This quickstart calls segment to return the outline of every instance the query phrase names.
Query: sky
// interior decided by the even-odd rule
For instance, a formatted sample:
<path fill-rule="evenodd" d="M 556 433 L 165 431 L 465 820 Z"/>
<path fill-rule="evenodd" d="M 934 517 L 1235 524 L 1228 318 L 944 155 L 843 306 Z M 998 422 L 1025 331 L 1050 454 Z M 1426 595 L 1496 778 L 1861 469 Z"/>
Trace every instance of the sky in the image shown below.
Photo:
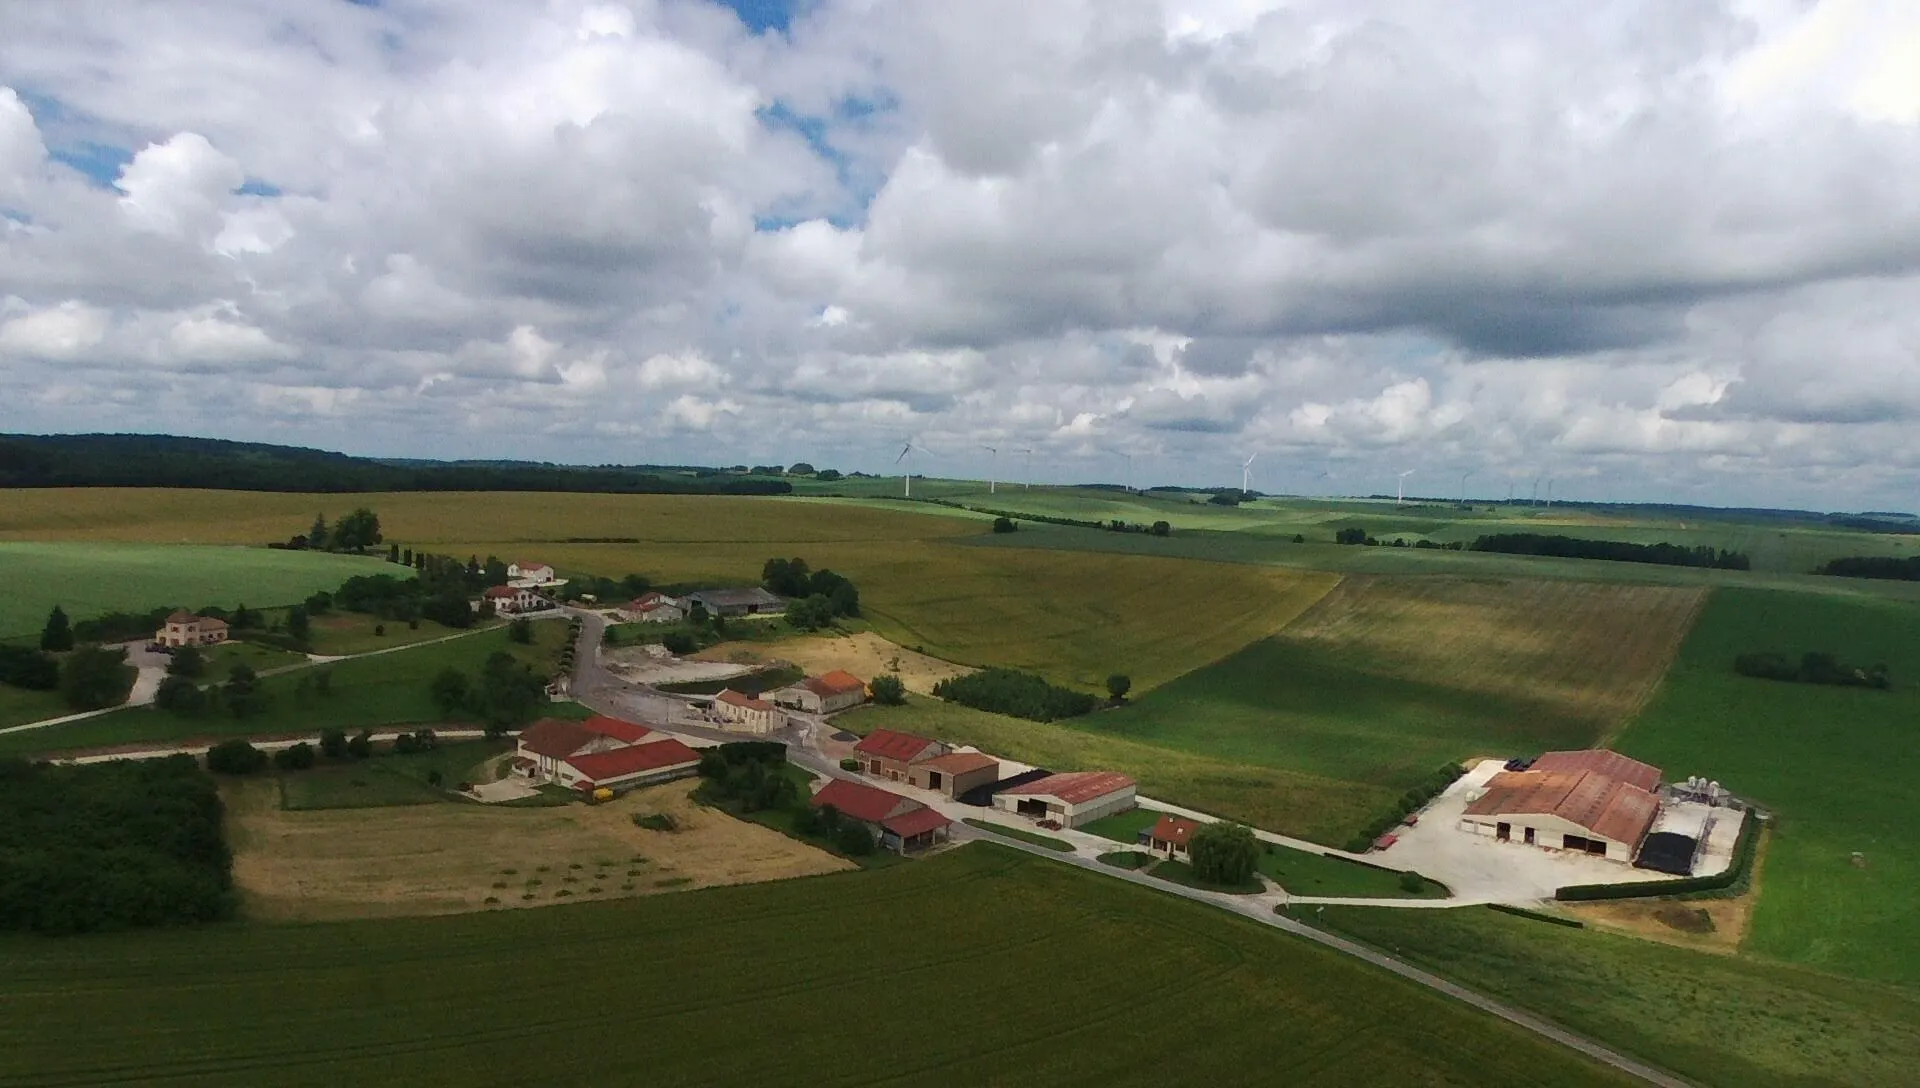
<path fill-rule="evenodd" d="M 912 440 L 916 470 L 932 475 L 1237 486 L 1248 457 L 1256 490 L 1318 494 L 1414 493 L 1505 498 L 1552 478 L 1556 498 L 1899 510 L 1920 508 L 1920 4 L 1899 0 L 1489 0 L 1471 5 L 1389 0 L 628 0 L 69 0 L 0 6 L 0 432 L 138 431 L 280 442 L 383 456 L 520 458 L 578 463 L 794 463 L 884 473 Z"/>

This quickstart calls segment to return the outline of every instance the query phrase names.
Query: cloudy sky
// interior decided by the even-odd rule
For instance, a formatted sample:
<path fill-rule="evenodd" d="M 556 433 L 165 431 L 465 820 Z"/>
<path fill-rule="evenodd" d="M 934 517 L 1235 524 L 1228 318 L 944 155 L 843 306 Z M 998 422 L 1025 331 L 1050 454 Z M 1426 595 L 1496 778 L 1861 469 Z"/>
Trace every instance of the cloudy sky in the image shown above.
<path fill-rule="evenodd" d="M 1302 0 L 627 0 L 67 0 L 0 4 L 0 431 L 165 431 L 302 444 L 379 455 L 733 463 L 797 460 L 879 471 L 915 435 L 930 474 L 985 475 L 995 445 L 1003 472 L 1055 479 L 1146 482 L 1235 483 L 1249 453 L 1257 489 L 1333 493 L 1389 492 L 1404 469 L 1414 490 L 1502 497 L 1548 474 L 1563 497 L 1908 509 L 1920 500 L 1920 6 L 1905 0 L 1374 2 Z"/>

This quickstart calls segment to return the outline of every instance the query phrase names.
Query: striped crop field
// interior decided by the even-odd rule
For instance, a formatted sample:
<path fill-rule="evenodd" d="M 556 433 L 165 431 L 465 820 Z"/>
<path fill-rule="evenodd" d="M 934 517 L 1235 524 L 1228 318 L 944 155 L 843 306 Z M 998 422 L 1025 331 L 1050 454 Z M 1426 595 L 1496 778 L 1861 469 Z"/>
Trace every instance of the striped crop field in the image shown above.
<path fill-rule="evenodd" d="M 979 843 L 912 865 L 641 899 L 435 918 L 282 926 L 257 925 L 80 940 L 2 940 L 0 1087 L 40 1088 L 111 1083 L 189 1086 L 399 1084 L 475 1087 L 580 1084 L 1041 1084 L 1071 1086 L 1265 1083 L 1579 1086 L 1625 1084 L 1624 1078 L 1516 1028 L 1325 949 L 1209 907 Z"/>

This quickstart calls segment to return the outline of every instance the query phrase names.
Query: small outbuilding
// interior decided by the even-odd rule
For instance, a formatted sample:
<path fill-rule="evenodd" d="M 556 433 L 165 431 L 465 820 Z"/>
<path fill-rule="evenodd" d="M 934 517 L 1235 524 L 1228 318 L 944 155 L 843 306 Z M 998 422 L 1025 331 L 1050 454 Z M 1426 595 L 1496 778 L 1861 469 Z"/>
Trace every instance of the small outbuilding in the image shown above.
<path fill-rule="evenodd" d="M 1136 802 L 1136 785 L 1133 779 L 1117 772 L 1101 771 L 1055 773 L 1042 779 L 1000 790 L 994 795 L 993 804 L 997 808 L 1039 820 L 1053 820 L 1066 827 L 1077 827 L 1094 820 L 1133 808 Z"/>
<path fill-rule="evenodd" d="M 1170 814 L 1162 814 L 1153 826 L 1140 834 L 1149 853 L 1164 859 L 1184 861 L 1188 859 L 1191 836 L 1200 829 L 1200 822 Z"/>
<path fill-rule="evenodd" d="M 969 791 L 996 782 L 999 774 L 999 762 L 993 757 L 977 752 L 953 752 L 912 763 L 908 768 L 908 780 L 912 785 L 941 793 L 956 800 Z"/>
<path fill-rule="evenodd" d="M 724 729 L 756 735 L 765 735 L 785 726 L 785 715 L 771 703 L 730 689 L 724 689 L 714 697 L 710 712 L 712 719 Z"/>
<path fill-rule="evenodd" d="M 857 706 L 867 700 L 867 682 L 843 670 L 834 670 L 817 677 L 809 677 L 788 687 L 769 693 L 769 697 L 775 702 L 814 714 L 829 714 Z"/>
<path fill-rule="evenodd" d="M 615 610 L 622 622 L 665 623 L 677 622 L 686 619 L 686 610 L 682 601 L 657 592 L 650 592 L 632 600 Z"/>

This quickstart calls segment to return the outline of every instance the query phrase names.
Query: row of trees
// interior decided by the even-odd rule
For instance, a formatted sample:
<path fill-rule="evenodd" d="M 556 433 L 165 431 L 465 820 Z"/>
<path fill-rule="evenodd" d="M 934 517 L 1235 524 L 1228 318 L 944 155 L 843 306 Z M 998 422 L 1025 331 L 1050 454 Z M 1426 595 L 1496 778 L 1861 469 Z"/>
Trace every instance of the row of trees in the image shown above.
<path fill-rule="evenodd" d="M 1690 567 L 1739 570 L 1751 570 L 1751 560 L 1746 554 L 1704 545 L 1686 546 L 1668 543 L 1642 544 L 1618 541 L 1584 539 L 1549 534 L 1507 533 L 1484 535 L 1475 540 L 1469 549 L 1476 551 Z"/>
<path fill-rule="evenodd" d="M 1055 686 L 1037 675 L 1004 668 L 994 667 L 940 681 L 933 687 L 933 694 L 942 699 L 982 710 L 1043 722 L 1084 715 L 1096 709 L 1097 696 Z"/>
<path fill-rule="evenodd" d="M 365 729 L 351 736 L 337 728 L 322 733 L 318 746 L 302 741 L 275 751 L 271 756 L 244 738 L 233 738 L 210 747 L 206 757 L 207 769 L 217 774 L 240 776 L 258 773 L 270 765 L 280 772 L 295 772 L 310 769 L 323 761 L 337 763 L 361 761 L 372 757 L 376 751 L 371 730 Z M 437 747 L 437 737 L 430 728 L 397 734 L 390 749 L 395 755 L 434 751 Z M 429 785 L 440 785 L 438 770 L 428 772 Z"/>
<path fill-rule="evenodd" d="M 341 517 L 332 525 L 327 524 L 324 514 L 317 515 L 309 531 L 290 538 L 283 547 L 294 550 L 314 550 L 362 554 L 382 543 L 383 537 L 378 516 L 370 508 L 360 507 Z"/>
<path fill-rule="evenodd" d="M 188 755 L 165 759 L 77 765 L 30 764 L 17 759 L 0 763 L 0 929 L 58 934 L 203 922 L 229 918 L 234 910 L 230 853 L 222 834 L 222 806 L 213 782 Z"/>
<path fill-rule="evenodd" d="M 1363 527 L 1351 526 L 1337 530 L 1334 537 L 1336 544 L 1375 547 L 1385 546 L 1398 547 L 1411 547 L 1418 550 L 1445 550 L 1460 551 L 1466 546 L 1458 541 L 1443 543 L 1419 538 L 1410 544 L 1404 537 L 1396 537 L 1385 542 L 1372 536 Z M 1304 535 L 1295 534 L 1294 543 L 1305 543 Z"/>
<path fill-rule="evenodd" d="M 1437 769 L 1423 781 L 1405 792 L 1393 807 L 1377 816 L 1374 820 L 1347 842 L 1345 849 L 1351 853 L 1365 853 L 1377 839 L 1400 824 L 1408 815 L 1415 812 L 1452 785 L 1466 770 L 1458 764 L 1447 764 Z"/>
<path fill-rule="evenodd" d="M 1920 556 L 1908 557 L 1845 557 L 1833 559 L 1822 565 L 1815 573 L 1843 577 L 1888 580 L 1920 581 Z"/>
<path fill-rule="evenodd" d="M 1888 665 L 1880 663 L 1864 668 L 1847 665 L 1830 652 L 1811 651 L 1803 654 L 1797 662 L 1780 653 L 1755 652 L 1738 655 L 1734 662 L 1734 671 L 1745 676 L 1786 682 L 1870 688 L 1884 691 L 1891 687 Z"/>

